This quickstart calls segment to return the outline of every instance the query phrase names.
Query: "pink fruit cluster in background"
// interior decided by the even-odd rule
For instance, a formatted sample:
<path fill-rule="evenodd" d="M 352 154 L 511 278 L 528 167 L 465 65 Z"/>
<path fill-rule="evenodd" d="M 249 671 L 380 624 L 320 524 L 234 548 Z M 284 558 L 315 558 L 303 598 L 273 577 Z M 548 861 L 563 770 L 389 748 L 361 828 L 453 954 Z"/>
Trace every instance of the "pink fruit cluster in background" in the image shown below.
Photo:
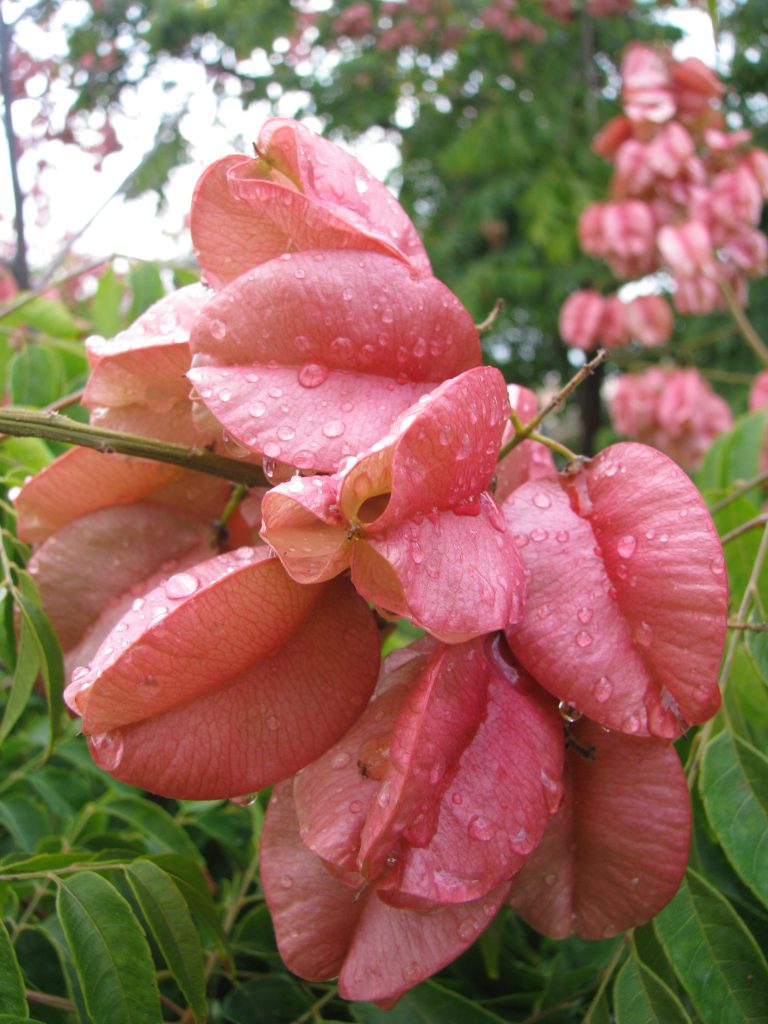
<path fill-rule="evenodd" d="M 733 418 L 728 404 L 714 392 L 706 380 L 694 369 L 651 368 L 641 373 L 622 375 L 609 402 L 610 413 L 614 427 L 619 434 L 636 439 L 666 452 L 687 470 L 696 470 L 715 437 L 733 427 Z"/>
<path fill-rule="evenodd" d="M 685 869 L 691 827 L 687 787 L 672 741 L 720 705 L 716 679 L 726 624 L 726 586 L 721 546 L 699 493 L 672 460 L 640 444 L 618 444 L 557 474 L 548 453 L 530 438 L 499 460 L 511 413 L 530 419 L 536 399 L 481 364 L 478 333 L 461 303 L 435 278 L 414 227 L 389 192 L 350 156 L 297 123 L 275 118 L 262 127 L 254 158 L 230 157 L 207 168 L 194 193 L 191 228 L 200 264 L 213 293 L 181 291 L 166 298 L 115 340 L 89 342 L 93 370 L 85 398 L 100 422 L 228 452 L 260 466 L 272 488 L 252 490 L 222 533 L 211 528 L 231 498 L 226 481 L 174 467 L 75 449 L 26 484 L 17 499 L 19 534 L 35 546 L 30 568 L 65 650 L 70 681 L 66 694 L 98 764 L 121 780 L 176 798 L 233 798 L 276 783 L 264 825 L 261 876 L 281 952 L 289 969 L 310 980 L 338 976 L 342 996 L 388 1004 L 465 950 L 507 902 L 546 935 L 600 938 L 648 920 L 673 896 Z M 381 660 L 375 611 L 419 625 L 427 635 Z"/>
<path fill-rule="evenodd" d="M 766 273 L 768 241 L 758 227 L 763 203 L 768 193 L 768 153 L 750 146 L 750 132 L 728 130 L 721 107 L 723 88 L 714 72 L 695 57 L 676 62 L 668 51 L 634 43 L 627 49 L 621 68 L 623 113 L 607 123 L 594 141 L 594 150 L 614 163 L 610 200 L 588 205 L 579 222 L 579 240 L 584 251 L 604 259 L 617 277 L 632 280 L 665 269 L 672 278 L 674 304 L 680 314 L 705 314 L 725 306 L 722 287 L 730 287 L 740 305 L 747 302 L 747 279 Z M 647 335 L 617 328 L 618 315 L 604 312 L 615 296 L 604 299 L 601 313 L 596 292 L 578 292 L 569 298 L 561 317 L 561 333 L 566 343 L 587 349 L 600 344 L 610 347 L 636 338 L 644 344 L 658 344 L 671 334 L 672 317 L 654 313 L 654 326 Z"/>

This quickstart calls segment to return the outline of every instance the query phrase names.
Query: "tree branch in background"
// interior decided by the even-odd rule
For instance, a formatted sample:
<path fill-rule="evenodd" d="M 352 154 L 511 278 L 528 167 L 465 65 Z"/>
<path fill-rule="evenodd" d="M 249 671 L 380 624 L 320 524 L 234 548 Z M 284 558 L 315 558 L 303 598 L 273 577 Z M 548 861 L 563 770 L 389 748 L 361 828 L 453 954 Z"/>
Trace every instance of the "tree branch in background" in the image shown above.
<path fill-rule="evenodd" d="M 14 257 L 11 264 L 18 287 L 23 290 L 30 288 L 30 282 L 24 224 L 23 204 L 24 200 L 18 175 L 19 150 L 13 123 L 12 105 L 14 100 L 11 77 L 11 55 L 12 29 L 4 20 L 0 9 L 0 87 L 2 91 L 4 114 L 4 124 L 14 200 L 14 225 L 16 233 L 16 247 Z"/>

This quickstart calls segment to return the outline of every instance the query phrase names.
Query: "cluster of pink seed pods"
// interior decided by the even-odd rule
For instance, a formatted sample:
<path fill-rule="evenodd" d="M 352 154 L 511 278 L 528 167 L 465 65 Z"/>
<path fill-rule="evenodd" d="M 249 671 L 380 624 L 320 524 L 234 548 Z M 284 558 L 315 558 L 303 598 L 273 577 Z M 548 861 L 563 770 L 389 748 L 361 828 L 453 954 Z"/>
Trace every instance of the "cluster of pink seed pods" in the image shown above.
<path fill-rule="evenodd" d="M 276 118 L 262 127 L 255 159 L 231 157 L 210 166 L 197 185 L 190 222 L 200 264 L 213 293 L 195 287 L 166 297 L 117 339 L 89 341 L 92 373 L 84 399 L 99 424 L 225 453 L 262 466 L 273 487 L 252 490 L 229 521 L 227 539 L 210 528 L 230 499 L 230 485 L 211 476 L 135 459 L 74 449 L 28 483 L 17 498 L 19 533 L 36 546 L 30 567 L 64 648 L 71 680 L 66 695 L 99 764 L 118 778 L 172 798 L 233 798 L 276 783 L 264 826 L 262 880 L 285 964 L 306 979 L 338 977 L 342 996 L 388 1004 L 466 949 L 505 902 L 550 936 L 604 937 L 651 918 L 673 895 L 685 870 L 691 822 L 686 782 L 671 741 L 718 709 L 717 671 L 725 632 L 727 596 L 721 547 L 705 506 L 685 474 L 664 455 L 638 444 L 622 444 L 558 473 L 542 445 L 529 439 L 498 460 L 512 408 L 523 421 L 535 411 L 534 396 L 481 365 L 478 335 L 465 308 L 433 275 L 414 227 L 387 190 L 346 153 L 296 123 Z M 421 626 L 425 637 L 381 660 L 375 611 Z"/>

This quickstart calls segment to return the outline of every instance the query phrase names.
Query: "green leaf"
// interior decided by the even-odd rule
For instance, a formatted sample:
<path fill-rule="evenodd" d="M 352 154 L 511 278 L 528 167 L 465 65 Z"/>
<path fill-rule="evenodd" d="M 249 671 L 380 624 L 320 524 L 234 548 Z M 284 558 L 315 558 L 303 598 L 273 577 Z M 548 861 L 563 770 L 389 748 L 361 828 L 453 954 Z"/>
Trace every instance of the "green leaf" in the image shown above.
<path fill-rule="evenodd" d="M 184 830 L 166 810 L 150 800 L 131 797 L 109 799 L 100 805 L 108 813 L 136 827 L 150 853 L 171 852 L 199 862 L 202 859 L 198 849 Z"/>
<path fill-rule="evenodd" d="M 718 497 L 728 491 L 733 484 L 750 480 L 760 472 L 760 462 L 767 413 L 763 410 L 740 417 L 732 430 L 718 438 L 706 454 L 704 462 L 695 480 L 700 490 L 716 491 Z M 759 489 L 748 492 L 747 498 L 759 503 Z"/>
<path fill-rule="evenodd" d="M 728 902 L 700 876 L 689 870 L 679 891 L 671 902 L 654 920 L 654 928 L 668 958 L 690 997 L 692 1003 L 704 1024 L 763 1024 L 768 1020 L 768 966 L 754 938 Z"/>
<path fill-rule="evenodd" d="M 126 900 L 103 878 L 91 872 L 84 872 L 60 883 L 57 899 L 57 912 L 74 961 L 89 1013 L 94 1024 L 161 1024 L 161 1013 L 155 971 L 147 941 L 134 914 Z"/>
<path fill-rule="evenodd" d="M 2 921 L 0 919 L 0 1007 L 10 1014 L 28 1015 L 29 1010 L 25 994 L 25 984 L 13 945 Z"/>
<path fill-rule="evenodd" d="M 10 363 L 8 373 L 10 398 L 13 404 L 23 406 L 43 407 L 55 401 L 64 392 L 65 374 L 62 362 L 57 352 L 41 345 L 36 344 L 27 346 L 15 355 Z"/>
<path fill-rule="evenodd" d="M 44 1024 L 38 1019 L 25 1016 L 24 1017 L 18 1016 L 12 1013 L 0 1013 L 0 1024 Z"/>
<path fill-rule="evenodd" d="M 23 327 L 30 328 L 48 336 L 59 338 L 76 338 L 79 333 L 78 327 L 65 305 L 60 302 L 40 296 L 34 296 L 12 310 L 0 315 L 0 323 L 4 327 Z"/>
<path fill-rule="evenodd" d="M 768 758 L 741 738 L 723 732 L 707 745 L 702 762 L 701 790 L 708 817 L 730 861 L 741 878 L 768 907 Z"/>
<path fill-rule="evenodd" d="M 313 1002 L 312 997 L 297 984 L 293 979 L 278 975 L 268 975 L 253 978 L 241 985 L 236 986 L 227 996 L 222 1007 L 222 1012 L 225 1019 L 233 1024 L 254 1024 L 254 1009 L 258 1006 L 258 1019 L 274 1024 L 289 1024 L 304 1013 Z"/>
<path fill-rule="evenodd" d="M 4 437 L 0 450 L 0 470 L 8 480 L 21 484 L 26 476 L 33 475 L 40 471 L 52 461 L 53 455 L 50 449 L 45 442 L 37 438 L 21 437 Z"/>
<path fill-rule="evenodd" d="M 15 598 L 22 616 L 28 625 L 34 637 L 41 663 L 45 693 L 48 706 L 49 728 L 49 738 L 46 756 L 50 755 L 61 728 L 63 710 L 64 666 L 61 646 L 47 616 L 40 606 L 36 588 L 31 578 L 24 576 L 22 580 L 22 592 L 17 591 Z"/>
<path fill-rule="evenodd" d="M 611 1024 L 611 1016 L 608 999 L 606 993 L 602 992 L 599 997 L 591 1003 L 582 1021 L 582 1024 Z"/>
<path fill-rule="evenodd" d="M 11 689 L 6 700 L 2 721 L 0 725 L 0 744 L 5 740 L 17 722 L 24 710 L 31 694 L 40 669 L 40 660 L 37 643 L 28 621 L 22 617 L 17 660 Z"/>
<path fill-rule="evenodd" d="M 432 981 L 427 981 L 405 993 L 392 1010 L 384 1010 L 372 1003 L 350 1003 L 350 1009 L 355 1019 L 363 1024 L 443 1024 L 504 1024 L 503 1018 L 481 1007 L 475 1002 Z"/>
<path fill-rule="evenodd" d="M 162 868 L 176 885 L 196 920 L 204 927 L 217 944 L 219 948 L 227 958 L 230 954 L 228 940 L 221 923 L 218 910 L 212 899 L 210 890 L 197 863 L 175 854 L 157 854 L 146 858 Z"/>
<path fill-rule="evenodd" d="M 7 795 L 0 802 L 0 825 L 6 828 L 18 846 L 26 852 L 32 852 L 37 842 L 51 832 L 51 823 L 41 807 L 26 797 L 11 795 Z"/>
<path fill-rule="evenodd" d="M 132 296 L 132 300 L 128 318 L 131 323 L 153 304 L 164 296 L 165 291 L 157 264 L 146 262 L 141 262 L 129 273 L 129 280 Z"/>
<path fill-rule="evenodd" d="M 617 1024 L 690 1024 L 690 1020 L 678 998 L 660 978 L 644 964 L 631 956 L 624 965 L 616 979 L 614 987 L 614 1007 Z"/>
<path fill-rule="evenodd" d="M 768 749 L 768 688 L 766 684 L 766 676 L 761 673 L 753 657 L 750 649 L 741 644 L 737 644 L 723 696 L 728 718 L 730 731 L 744 739 L 759 749 Z"/>
<path fill-rule="evenodd" d="M 0 862 L 0 875 L 16 875 L 37 874 L 50 871 L 54 872 L 63 868 L 68 868 L 75 864 L 85 864 L 94 859 L 96 855 L 88 851 L 77 851 L 79 852 L 42 853 L 16 861 L 12 857 Z"/>
<path fill-rule="evenodd" d="M 151 861 L 139 860 L 129 866 L 126 871 L 129 883 L 161 953 L 180 989 L 193 1011 L 196 1021 L 206 1021 L 205 981 L 202 947 L 186 902 L 169 876 Z"/>
<path fill-rule="evenodd" d="M 94 332 L 109 338 L 124 328 L 126 323 L 124 314 L 120 311 L 124 292 L 124 283 L 116 275 L 111 265 L 99 278 L 97 289 L 90 303 L 90 315 Z"/>

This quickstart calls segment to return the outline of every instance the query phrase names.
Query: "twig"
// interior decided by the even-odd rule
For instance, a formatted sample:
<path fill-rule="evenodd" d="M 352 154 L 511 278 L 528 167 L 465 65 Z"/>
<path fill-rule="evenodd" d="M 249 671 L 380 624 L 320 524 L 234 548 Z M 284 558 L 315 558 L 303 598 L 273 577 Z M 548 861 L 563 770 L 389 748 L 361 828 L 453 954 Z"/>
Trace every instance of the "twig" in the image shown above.
<path fill-rule="evenodd" d="M 744 622 L 752 597 L 757 591 L 757 585 L 765 558 L 768 553 L 768 521 L 763 528 L 763 534 L 743 596 L 736 617 L 736 622 Z M 738 639 L 738 630 L 732 636 L 728 651 L 721 670 L 720 679 L 721 689 L 726 684 L 735 652 L 736 643 Z"/>
<path fill-rule="evenodd" d="M 116 453 L 168 463 L 219 477 L 248 486 L 264 486 L 269 484 L 261 468 L 249 463 L 201 451 L 195 448 L 160 441 L 135 435 L 111 431 L 80 423 L 54 413 L 3 408 L 0 412 L 0 434 L 15 436 L 31 436 L 91 448 L 104 453 Z"/>
<path fill-rule="evenodd" d="M 502 298 L 498 298 L 495 303 L 492 309 L 485 319 L 478 324 L 475 324 L 476 330 L 481 333 L 491 328 L 503 309 L 504 301 Z"/>
<path fill-rule="evenodd" d="M 718 283 L 730 311 L 742 336 L 764 365 L 768 366 L 768 349 L 752 325 L 738 301 L 734 292 L 729 283 L 724 278 L 719 278 Z"/>
<path fill-rule="evenodd" d="M 304 1024 L 313 1019 L 318 1020 L 317 1014 L 320 1009 L 337 995 L 337 986 L 333 985 L 321 996 L 303 1013 L 292 1022 L 292 1024 Z"/>
<path fill-rule="evenodd" d="M 728 619 L 727 628 L 734 630 L 739 630 L 757 633 L 764 633 L 768 632 L 768 622 L 742 622 Z"/>
<path fill-rule="evenodd" d="M 768 470 L 749 480 L 739 483 L 735 489 L 727 496 L 719 500 L 709 507 L 710 514 L 713 515 L 727 506 L 754 488 L 768 482 Z"/>
<path fill-rule="evenodd" d="M 67 1012 L 74 1012 L 76 1008 L 73 1002 L 65 998 L 49 994 L 27 989 L 25 992 L 25 996 L 28 1002 L 60 1009 Z"/>
<path fill-rule="evenodd" d="M 768 524 L 768 514 L 762 514 L 751 519 L 741 524 L 737 527 L 730 531 L 721 538 L 721 543 L 724 545 L 755 528 Z"/>
<path fill-rule="evenodd" d="M 21 289 L 27 289 L 30 285 L 26 246 L 23 205 L 23 195 L 18 174 L 19 149 L 13 122 L 12 108 L 14 99 L 11 77 L 11 58 L 12 27 L 6 23 L 0 10 L 0 79 L 4 109 L 3 113 L 14 203 L 14 225 L 16 233 L 16 247 L 12 264 L 16 282 Z"/>
<path fill-rule="evenodd" d="M 541 422 L 567 399 L 585 379 L 593 373 L 606 359 L 608 354 L 605 349 L 600 349 L 593 359 L 586 363 L 540 411 L 525 424 L 515 428 L 515 436 L 501 448 L 498 458 L 500 460 L 521 443 L 525 440 L 530 439 Z M 574 457 L 572 452 L 569 457 Z"/>

